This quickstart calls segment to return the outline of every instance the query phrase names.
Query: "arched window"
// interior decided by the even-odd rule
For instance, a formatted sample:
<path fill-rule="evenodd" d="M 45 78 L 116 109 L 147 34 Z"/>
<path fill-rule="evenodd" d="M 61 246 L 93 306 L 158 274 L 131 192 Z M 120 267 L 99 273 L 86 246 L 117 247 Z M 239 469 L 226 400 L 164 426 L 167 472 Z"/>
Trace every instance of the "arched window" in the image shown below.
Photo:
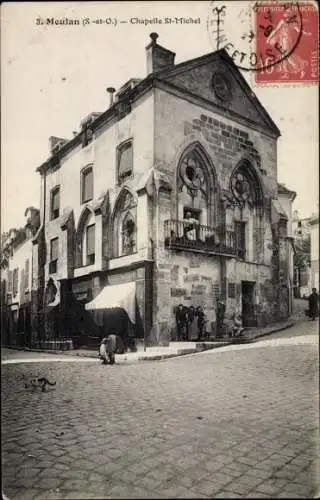
<path fill-rule="evenodd" d="M 87 207 L 86 207 L 81 216 L 79 220 L 78 227 L 76 234 L 76 267 L 80 267 L 88 265 L 93 265 L 95 262 L 95 247 L 96 243 L 95 230 L 95 221 L 93 212 Z"/>
<path fill-rule="evenodd" d="M 128 255 L 136 252 L 136 204 L 132 195 L 126 188 L 120 194 L 115 207 L 113 226 L 113 240 L 114 244 L 113 251 L 113 256 L 117 256 Z"/>
<path fill-rule="evenodd" d="M 230 190 L 234 201 L 233 210 L 234 227 L 237 251 L 238 258 L 245 260 L 251 260 L 255 261 L 259 259 L 259 254 L 263 246 L 263 236 L 262 231 L 263 227 L 262 216 L 263 196 L 261 184 L 254 168 L 248 160 L 243 160 L 234 171 L 230 180 Z"/>
<path fill-rule="evenodd" d="M 202 148 L 197 146 L 188 150 L 181 158 L 178 168 L 177 191 L 177 215 L 178 220 L 182 220 L 186 218 L 191 218 L 195 220 L 200 224 L 205 225 L 210 225 L 213 221 L 215 216 L 211 198 L 212 189 L 214 181 L 213 176 L 213 166 L 209 165 L 209 161 Z"/>

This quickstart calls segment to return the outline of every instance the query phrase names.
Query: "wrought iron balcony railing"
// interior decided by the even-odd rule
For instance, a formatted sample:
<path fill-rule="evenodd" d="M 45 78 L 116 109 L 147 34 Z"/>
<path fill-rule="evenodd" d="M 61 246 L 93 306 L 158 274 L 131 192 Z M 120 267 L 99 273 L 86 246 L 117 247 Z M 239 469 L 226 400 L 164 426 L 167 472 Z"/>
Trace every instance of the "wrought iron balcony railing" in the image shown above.
<path fill-rule="evenodd" d="M 230 231 L 225 231 L 223 235 L 216 229 L 208 226 L 206 226 L 191 222 L 172 220 L 168 220 L 164 222 L 165 238 L 165 246 L 170 248 L 194 250 L 212 254 L 225 255 L 233 256 L 237 254 L 235 238 L 235 233 Z"/>

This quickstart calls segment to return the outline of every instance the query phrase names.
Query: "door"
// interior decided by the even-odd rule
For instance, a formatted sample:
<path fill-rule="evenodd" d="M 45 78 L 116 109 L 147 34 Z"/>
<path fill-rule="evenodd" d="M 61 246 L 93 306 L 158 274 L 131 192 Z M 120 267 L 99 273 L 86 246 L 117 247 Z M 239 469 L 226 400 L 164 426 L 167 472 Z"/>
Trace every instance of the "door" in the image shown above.
<path fill-rule="evenodd" d="M 255 302 L 255 282 L 243 281 L 241 282 L 242 294 L 242 318 L 244 327 L 252 327 L 256 326 Z"/>

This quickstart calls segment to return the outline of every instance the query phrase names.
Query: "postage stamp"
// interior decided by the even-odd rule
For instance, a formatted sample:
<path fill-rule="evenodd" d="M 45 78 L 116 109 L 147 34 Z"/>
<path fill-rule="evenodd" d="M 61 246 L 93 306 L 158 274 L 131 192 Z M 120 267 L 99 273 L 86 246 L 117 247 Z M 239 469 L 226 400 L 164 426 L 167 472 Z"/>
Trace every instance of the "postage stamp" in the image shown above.
<path fill-rule="evenodd" d="M 308 82 L 314 83 L 318 81 L 318 11 L 315 3 L 309 0 L 301 1 L 263 0 L 243 2 L 211 0 L 207 27 L 211 42 L 215 50 L 225 49 L 239 69 L 252 72 L 255 83 Z"/>
<path fill-rule="evenodd" d="M 312 3 L 279 3 L 264 2 L 254 8 L 254 28 L 257 54 L 268 54 L 273 55 L 277 51 L 285 56 L 276 64 L 268 65 L 255 72 L 255 83 L 305 82 L 318 82 L 318 72 L 319 68 L 318 61 L 318 12 L 316 6 Z M 269 57 L 267 63 L 273 60 Z"/>

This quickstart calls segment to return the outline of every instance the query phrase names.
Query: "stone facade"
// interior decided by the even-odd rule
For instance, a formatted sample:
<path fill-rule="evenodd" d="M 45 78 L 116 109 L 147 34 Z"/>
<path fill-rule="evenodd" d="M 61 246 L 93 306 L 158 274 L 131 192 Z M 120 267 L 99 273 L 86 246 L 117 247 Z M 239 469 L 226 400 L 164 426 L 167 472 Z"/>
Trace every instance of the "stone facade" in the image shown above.
<path fill-rule="evenodd" d="M 280 248 L 281 210 L 274 204 L 278 197 L 277 168 L 277 139 L 280 133 L 231 60 L 223 50 L 174 66 L 174 53 L 157 44 L 157 38 L 154 34 L 147 48 L 148 67 L 151 73 L 143 80 L 130 80 L 120 89 L 110 107 L 104 113 L 95 113 L 83 121 L 81 132 L 69 141 L 59 139 L 51 140 L 51 156 L 38 170 L 41 176 L 41 229 L 34 243 L 35 261 L 38 277 L 37 308 L 45 311 L 46 305 L 56 304 L 55 333 L 44 332 L 44 336 L 56 335 L 75 338 L 82 329 L 94 337 L 98 335 L 93 323 L 86 319 L 85 305 L 98 295 L 103 287 L 132 281 L 136 283 L 137 314 L 141 320 L 135 334 L 151 344 L 166 344 L 176 337 L 175 308 L 179 305 L 202 307 L 207 318 L 207 331 L 214 331 L 216 320 L 216 299 L 221 296 L 226 301 L 226 316 L 243 311 L 248 325 L 266 324 L 290 312 L 278 311 L 279 279 L 281 269 Z M 56 290 L 51 303 L 47 299 L 50 287 Z M 94 235 L 94 243 L 89 239 L 88 230 Z M 85 184 L 89 172 L 91 185 Z"/>

